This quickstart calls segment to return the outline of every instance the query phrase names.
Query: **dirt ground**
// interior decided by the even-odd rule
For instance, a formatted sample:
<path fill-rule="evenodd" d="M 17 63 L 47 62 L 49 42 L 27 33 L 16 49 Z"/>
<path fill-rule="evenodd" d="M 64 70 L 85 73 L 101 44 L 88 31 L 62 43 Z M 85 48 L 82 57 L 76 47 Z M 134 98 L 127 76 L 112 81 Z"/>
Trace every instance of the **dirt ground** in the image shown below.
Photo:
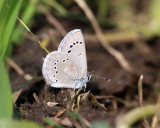
<path fill-rule="evenodd" d="M 143 86 L 143 92 L 144 104 L 148 104 L 157 103 L 160 86 L 160 38 L 155 38 L 148 40 L 144 43 L 135 42 L 115 43 L 110 44 L 118 50 L 123 53 L 134 69 L 134 73 L 130 73 L 124 70 L 119 64 L 116 59 L 107 52 L 101 45 L 97 40 L 93 42 L 89 38 L 86 42 L 86 49 L 88 65 L 88 72 L 96 71 L 92 73 L 98 76 L 102 76 L 110 79 L 110 82 L 94 77 L 92 79 L 87 85 L 86 91 L 82 90 L 79 94 L 79 100 L 78 95 L 74 94 L 73 90 L 65 89 L 58 89 L 52 88 L 46 85 L 42 76 L 42 69 L 43 59 L 47 54 L 36 42 L 29 39 L 26 39 L 22 45 L 18 46 L 14 46 L 13 55 L 13 59 L 17 65 L 21 67 L 25 73 L 29 74 L 35 79 L 28 81 L 26 80 L 20 75 L 12 68 L 9 69 L 13 93 L 21 89 L 23 90 L 15 103 L 15 109 L 16 111 L 14 116 L 17 118 L 21 118 L 33 121 L 45 126 L 48 124 L 44 120 L 44 118 L 48 118 L 66 127 L 74 127 L 81 126 L 81 122 L 71 116 L 68 111 L 69 110 L 77 112 L 83 120 L 84 124 L 89 125 L 91 122 L 104 120 L 114 127 L 118 117 L 124 114 L 131 109 L 139 106 L 138 95 L 138 85 L 137 85 L 140 75 L 144 75 Z M 44 36 L 54 34 L 55 30 L 49 26 L 42 26 L 44 27 L 35 32 L 38 38 L 43 39 Z M 55 51 L 58 46 L 60 41 L 63 37 L 58 34 L 53 40 L 50 36 L 50 42 L 47 48 L 50 51 Z M 84 36 L 90 32 L 84 28 L 85 29 L 81 29 Z M 52 107 L 47 105 L 48 102 L 59 103 Z M 143 127 L 143 123 L 139 122 L 133 127 Z M 124 102 L 118 101 L 115 97 L 122 99 Z M 123 103 L 125 102 L 129 103 L 129 107 Z M 73 98 L 74 95 L 74 103 L 71 105 Z M 149 122 L 153 118 L 148 118 Z M 100 98 L 100 96 L 109 96 L 105 97 Z M 73 29 L 71 27 L 68 31 Z M 54 30 L 53 32 L 50 31 Z"/>

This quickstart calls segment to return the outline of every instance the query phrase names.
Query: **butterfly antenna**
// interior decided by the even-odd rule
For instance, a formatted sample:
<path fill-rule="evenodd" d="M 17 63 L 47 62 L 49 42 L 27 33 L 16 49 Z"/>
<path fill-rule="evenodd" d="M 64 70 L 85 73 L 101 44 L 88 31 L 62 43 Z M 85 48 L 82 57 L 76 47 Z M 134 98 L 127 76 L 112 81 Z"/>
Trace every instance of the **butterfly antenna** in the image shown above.
<path fill-rule="evenodd" d="M 110 82 L 110 79 L 109 78 L 105 78 L 100 76 L 95 75 L 91 75 L 91 76 L 99 78 L 104 80 Z"/>
<path fill-rule="evenodd" d="M 96 70 L 94 70 L 92 71 L 87 73 L 91 74 L 96 72 Z"/>
<path fill-rule="evenodd" d="M 17 18 L 19 21 L 27 30 L 33 37 L 39 44 L 41 47 L 42 48 L 49 54 L 50 53 L 42 44 L 35 34 L 33 34 L 31 30 L 25 25 L 27 24 L 24 24 L 24 23 L 21 19 L 17 17 Z"/>

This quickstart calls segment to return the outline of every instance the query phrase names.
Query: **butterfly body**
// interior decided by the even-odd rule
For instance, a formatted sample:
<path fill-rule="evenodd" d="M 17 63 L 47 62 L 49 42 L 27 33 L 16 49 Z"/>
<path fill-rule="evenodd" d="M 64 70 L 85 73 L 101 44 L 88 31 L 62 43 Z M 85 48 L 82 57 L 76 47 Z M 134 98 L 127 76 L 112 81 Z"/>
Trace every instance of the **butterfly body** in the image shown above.
<path fill-rule="evenodd" d="M 82 88 L 84 86 L 86 89 L 86 84 L 89 80 L 90 82 L 90 80 L 92 76 L 93 75 L 88 74 L 90 75 L 87 75 L 87 77 L 79 79 L 78 78 L 75 86 L 75 89 L 80 88 Z"/>
<path fill-rule="evenodd" d="M 58 88 L 75 88 L 73 89 L 81 88 L 84 86 L 86 86 L 86 83 L 90 80 L 91 76 L 92 75 L 87 75 L 87 66 L 86 53 L 84 39 L 82 33 L 80 29 L 75 29 L 68 33 L 60 43 L 60 44 L 57 51 L 49 53 L 44 60 L 43 66 L 42 69 L 42 73 L 47 83 L 53 87 Z"/>

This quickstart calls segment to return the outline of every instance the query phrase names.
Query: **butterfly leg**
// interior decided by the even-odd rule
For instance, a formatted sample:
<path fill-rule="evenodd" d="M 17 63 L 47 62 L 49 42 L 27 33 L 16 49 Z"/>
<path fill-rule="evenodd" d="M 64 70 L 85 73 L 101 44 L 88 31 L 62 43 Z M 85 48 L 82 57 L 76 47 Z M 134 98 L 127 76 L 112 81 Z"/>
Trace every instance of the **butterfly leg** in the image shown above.
<path fill-rule="evenodd" d="M 78 84 L 76 83 L 74 88 L 74 92 L 77 88 Z"/>
<path fill-rule="evenodd" d="M 85 83 L 84 88 L 84 92 L 86 90 L 86 86 L 87 86 Z"/>

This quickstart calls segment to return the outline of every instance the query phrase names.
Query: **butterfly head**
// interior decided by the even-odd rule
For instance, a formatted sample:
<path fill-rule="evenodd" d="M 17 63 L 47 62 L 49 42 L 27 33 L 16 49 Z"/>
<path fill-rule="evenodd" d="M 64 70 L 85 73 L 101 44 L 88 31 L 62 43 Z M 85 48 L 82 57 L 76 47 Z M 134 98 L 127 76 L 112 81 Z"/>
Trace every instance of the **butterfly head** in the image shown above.
<path fill-rule="evenodd" d="M 84 86 L 86 87 L 86 83 L 91 80 L 92 76 L 91 74 L 87 73 L 87 76 L 85 78 L 77 79 L 77 82 L 75 88 L 80 88 Z"/>

